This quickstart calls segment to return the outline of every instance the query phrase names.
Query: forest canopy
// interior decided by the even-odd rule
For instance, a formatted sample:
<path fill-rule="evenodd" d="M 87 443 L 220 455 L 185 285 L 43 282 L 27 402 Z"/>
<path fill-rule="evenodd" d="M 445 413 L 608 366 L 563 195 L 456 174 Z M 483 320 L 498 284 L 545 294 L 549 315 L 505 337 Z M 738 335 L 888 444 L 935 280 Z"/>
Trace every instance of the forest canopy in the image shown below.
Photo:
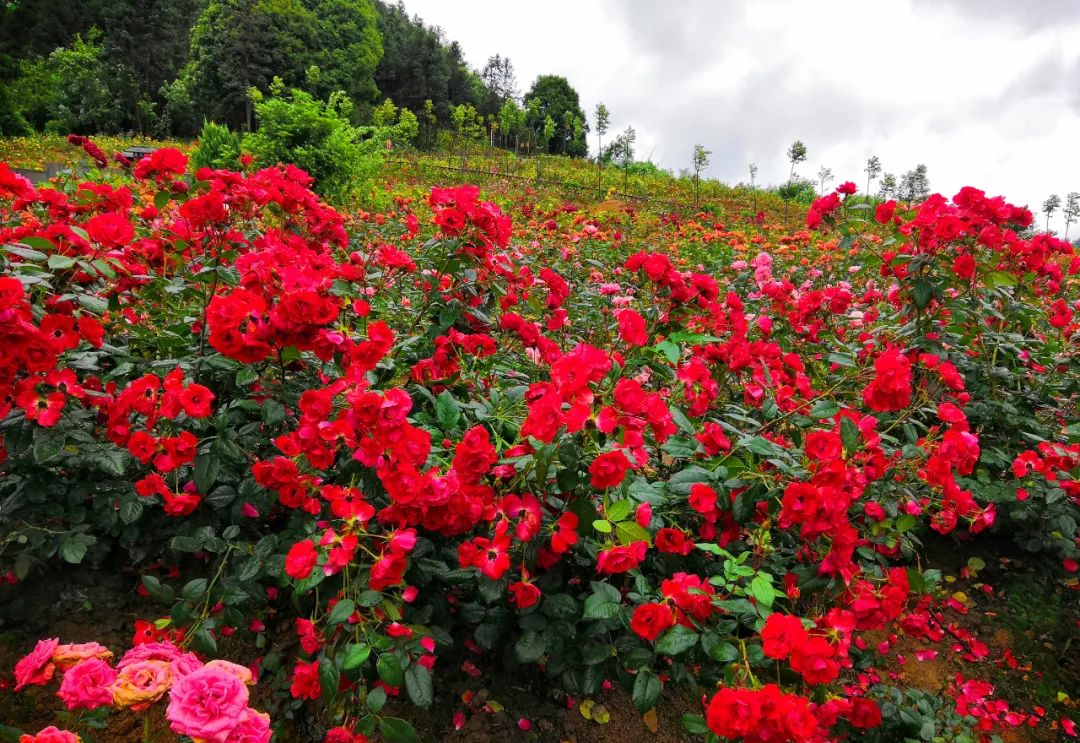
<path fill-rule="evenodd" d="M 377 108 L 387 100 L 415 114 L 421 123 L 420 144 L 434 145 L 434 131 L 455 126 L 465 111 L 478 129 L 502 129 L 501 143 L 529 141 L 546 153 L 585 155 L 588 128 L 575 91 L 565 78 L 540 75 L 522 101 L 510 58 L 494 55 L 480 71 L 469 68 L 460 45 L 398 4 L 369 0 L 85 0 L 77 4 L 61 0 L 17 0 L 0 5 L 0 135 L 12 136 L 38 131 L 85 134 L 133 132 L 144 135 L 195 136 L 208 120 L 242 131 L 255 129 L 254 106 L 277 79 L 322 101 L 341 91 L 351 99 L 354 124 L 370 124 Z M 550 139 L 542 136 L 548 115 L 556 127 Z"/>

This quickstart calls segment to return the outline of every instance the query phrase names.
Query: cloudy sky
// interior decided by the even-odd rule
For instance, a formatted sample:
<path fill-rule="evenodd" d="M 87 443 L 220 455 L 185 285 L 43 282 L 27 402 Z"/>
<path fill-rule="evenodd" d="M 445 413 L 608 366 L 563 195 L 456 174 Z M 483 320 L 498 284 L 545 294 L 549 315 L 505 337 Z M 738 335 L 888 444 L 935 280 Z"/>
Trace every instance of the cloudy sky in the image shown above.
<path fill-rule="evenodd" d="M 522 93 L 539 74 L 563 74 L 579 92 L 589 118 L 600 100 L 611 110 L 613 131 L 632 125 L 638 133 L 638 154 L 674 171 L 687 166 L 695 142 L 713 151 L 709 175 L 730 183 L 748 179 L 748 163 L 759 164 L 759 182 L 782 182 L 789 174 L 784 151 L 796 137 L 808 146 L 809 158 L 797 171 L 810 178 L 825 164 L 839 180 L 852 179 L 865 188 L 864 162 L 873 153 L 896 176 L 925 162 L 933 189 L 952 196 L 962 185 L 972 185 L 1037 210 L 1048 194 L 1080 190 L 1080 0 L 847 0 L 818 3 L 799 0 L 550 0 L 530 4 L 499 0 L 404 0 L 406 8 L 462 44 L 469 64 L 478 69 L 496 52 L 513 59 Z M 1050 228 L 1064 229 L 1059 212 Z"/>

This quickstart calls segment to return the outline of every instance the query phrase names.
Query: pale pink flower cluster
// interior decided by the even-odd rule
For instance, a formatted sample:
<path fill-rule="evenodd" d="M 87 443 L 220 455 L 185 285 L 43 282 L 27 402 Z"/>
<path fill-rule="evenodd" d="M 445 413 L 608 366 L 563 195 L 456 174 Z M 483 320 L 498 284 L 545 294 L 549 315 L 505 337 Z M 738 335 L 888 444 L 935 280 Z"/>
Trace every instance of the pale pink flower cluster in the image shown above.
<path fill-rule="evenodd" d="M 32 685 L 44 685 L 53 680 L 58 670 L 62 673 L 58 696 L 70 710 L 111 707 L 141 711 L 168 695 L 167 718 L 173 731 L 190 737 L 199 743 L 268 743 L 272 735 L 269 716 L 249 707 L 248 685 L 255 683 L 251 669 L 223 660 L 212 660 L 204 664 L 196 655 L 168 642 L 143 643 L 132 648 L 113 666 L 108 663 L 114 654 L 100 643 L 61 644 L 56 637 L 39 641 L 33 650 L 17 663 L 14 670 L 17 691 Z M 57 730 L 55 739 L 50 728 L 30 741 L 79 741 L 78 736 Z"/>

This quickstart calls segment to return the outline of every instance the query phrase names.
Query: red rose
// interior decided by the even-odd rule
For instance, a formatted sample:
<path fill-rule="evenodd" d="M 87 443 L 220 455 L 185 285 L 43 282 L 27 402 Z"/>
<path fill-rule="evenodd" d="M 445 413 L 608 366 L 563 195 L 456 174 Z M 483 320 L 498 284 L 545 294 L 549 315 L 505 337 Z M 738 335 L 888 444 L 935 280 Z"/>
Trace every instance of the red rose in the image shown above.
<path fill-rule="evenodd" d="M 321 687 L 319 679 L 319 660 L 308 662 L 298 661 L 294 668 L 293 680 L 290 689 L 290 694 L 297 699 L 318 699 L 321 695 Z"/>
<path fill-rule="evenodd" d="M 590 482 L 593 488 L 602 489 L 619 485 L 623 480 L 630 465 L 628 458 L 621 450 L 613 450 L 601 454 L 591 463 L 589 470 L 591 478 Z"/>
<path fill-rule="evenodd" d="M 520 581 L 509 585 L 508 590 L 511 595 L 511 601 L 518 609 L 526 609 L 536 604 L 541 596 L 541 590 L 530 582 L 524 582 Z"/>
<path fill-rule="evenodd" d="M 607 574 L 623 573 L 635 568 L 644 558 L 649 547 L 645 541 L 639 541 L 627 546 L 620 546 L 599 552 L 597 560 L 597 572 Z"/>
<path fill-rule="evenodd" d="M 656 640 L 660 634 L 674 625 L 675 621 L 671 608 L 663 604 L 650 603 L 637 606 L 633 613 L 630 626 L 635 633 L 647 641 L 652 642 Z"/>
<path fill-rule="evenodd" d="M 619 334 L 621 339 L 629 345 L 640 347 L 646 345 L 648 338 L 646 330 L 646 321 L 642 316 L 633 310 L 629 309 L 624 309 L 618 315 Z"/>
<path fill-rule="evenodd" d="M 656 534 L 655 543 L 657 550 L 664 553 L 672 554 L 689 555 L 693 543 L 688 540 L 683 532 L 672 528 L 663 528 Z"/>
<path fill-rule="evenodd" d="M 125 246 L 134 238 L 134 228 L 126 218 L 114 211 L 92 217 L 85 225 L 85 229 L 91 240 L 106 248 L 113 248 Z"/>
<path fill-rule="evenodd" d="M 794 649 L 801 647 L 807 641 L 807 634 L 800 619 L 792 615 L 775 613 L 769 616 L 761 632 L 763 643 L 763 652 L 767 657 L 778 660 L 788 657 Z"/>
<path fill-rule="evenodd" d="M 290 549 L 286 558 L 285 573 L 298 581 L 307 578 L 317 563 L 318 553 L 312 540 L 304 540 L 293 545 Z"/>
<path fill-rule="evenodd" d="M 850 699 L 850 709 L 848 713 L 848 720 L 854 728 L 868 729 L 876 727 L 882 722 L 882 717 L 880 709 L 876 702 L 872 700 L 857 697 Z"/>

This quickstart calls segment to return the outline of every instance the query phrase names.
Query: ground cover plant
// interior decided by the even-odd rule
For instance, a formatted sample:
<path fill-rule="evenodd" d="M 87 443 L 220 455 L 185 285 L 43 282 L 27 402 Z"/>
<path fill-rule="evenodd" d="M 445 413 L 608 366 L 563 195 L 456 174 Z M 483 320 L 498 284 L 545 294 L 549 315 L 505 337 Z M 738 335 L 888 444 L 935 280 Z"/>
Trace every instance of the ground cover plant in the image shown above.
<path fill-rule="evenodd" d="M 231 169 L 191 168 L 185 153 L 168 147 L 133 165 L 73 138 L 102 168 L 36 188 L 0 164 L 0 311 L 3 315 L 0 569 L 16 596 L 58 564 L 119 569 L 156 608 L 132 628 L 131 648 L 92 637 L 42 637 L 18 662 L 5 693 L 55 699 L 57 729 L 3 730 L 16 741 L 92 741 L 124 714 L 146 721 L 141 740 L 164 730 L 198 741 L 421 740 L 414 707 L 454 709 L 448 728 L 494 711 L 490 703 L 441 695 L 446 676 L 508 673 L 541 678 L 585 719 L 606 724 L 605 689 L 621 687 L 654 730 L 659 710 L 690 700 L 680 724 L 690 739 L 769 741 L 991 740 L 1000 735 L 1075 736 L 1072 690 L 1048 682 L 1047 697 L 1008 699 L 1009 674 L 1054 674 L 1008 642 L 980 637 L 964 619 L 994 588 L 995 555 L 1037 554 L 1075 638 L 1080 480 L 1079 257 L 1069 243 L 1033 229 L 1031 212 L 973 188 L 912 203 L 866 200 L 846 181 L 788 223 L 776 197 L 764 194 L 690 210 L 642 210 L 629 203 L 577 204 L 525 184 L 435 186 L 386 171 L 384 209 L 330 208 L 303 170 L 241 156 Z M 925 555 L 943 545 L 964 555 L 956 585 Z M 931 691 L 912 682 L 907 667 L 936 662 L 941 684 Z M 513 728 L 522 739 L 551 740 L 523 716 Z"/>

